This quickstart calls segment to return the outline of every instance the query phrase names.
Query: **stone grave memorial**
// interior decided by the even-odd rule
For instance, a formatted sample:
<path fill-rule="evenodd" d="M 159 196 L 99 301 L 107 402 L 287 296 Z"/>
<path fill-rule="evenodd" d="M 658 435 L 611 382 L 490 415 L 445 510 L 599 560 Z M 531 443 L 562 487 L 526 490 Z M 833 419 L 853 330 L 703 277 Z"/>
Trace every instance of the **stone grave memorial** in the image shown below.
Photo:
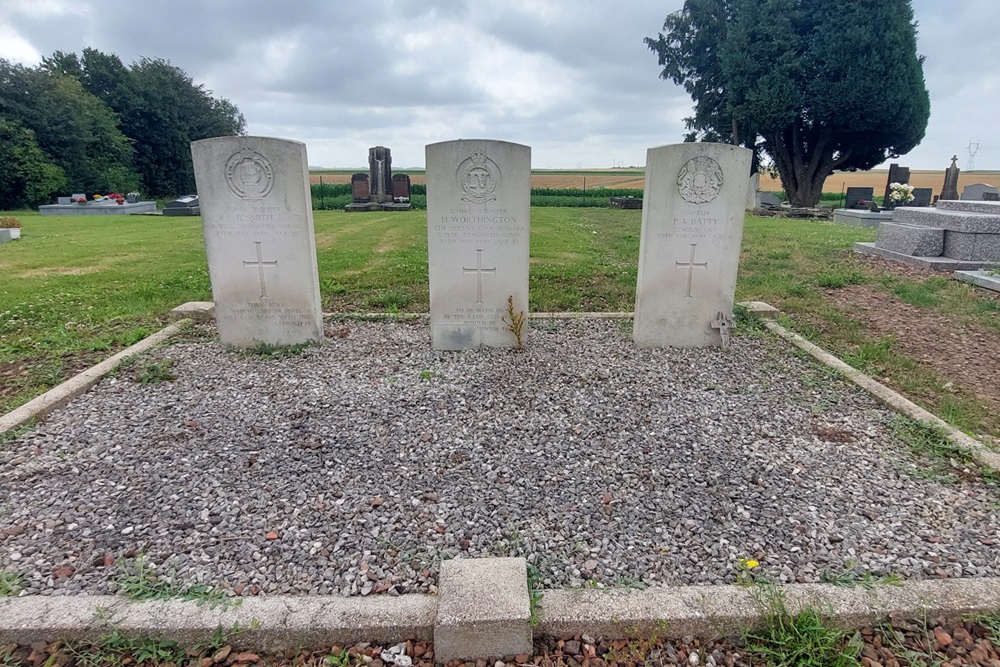
<path fill-rule="evenodd" d="M 890 164 L 883 201 L 883 208 L 890 207 L 890 201 L 891 184 L 895 183 L 904 184 L 909 184 L 910 170 L 908 167 L 901 167 L 895 163 Z"/>
<path fill-rule="evenodd" d="M 873 201 L 874 193 L 874 188 L 870 187 L 848 187 L 846 191 L 845 209 L 867 209 L 869 202 Z M 865 202 L 860 205 L 859 202 Z"/>
<path fill-rule="evenodd" d="M 392 178 L 392 189 L 393 201 L 400 203 L 409 203 L 411 196 L 411 184 L 409 175 L 405 174 L 395 174 Z"/>
<path fill-rule="evenodd" d="M 980 183 L 965 186 L 963 190 L 960 199 L 966 201 L 982 201 L 986 200 L 985 196 L 987 193 L 996 194 L 1000 192 L 995 186 Z"/>
<path fill-rule="evenodd" d="M 746 206 L 747 210 L 753 210 L 759 208 L 758 199 L 760 173 L 753 173 L 750 178 L 748 184 L 747 201 Z"/>
<path fill-rule="evenodd" d="M 187 195 L 164 204 L 163 215 L 168 216 L 195 216 L 200 215 L 200 210 L 199 197 L 196 195 Z"/>
<path fill-rule="evenodd" d="M 731 145 L 707 143 L 686 143 L 649 149 L 647 155 L 644 208 L 642 218 L 633 340 L 641 347 L 705 347 L 727 345 L 731 321 L 752 153 L 747 149 Z"/>
<path fill-rule="evenodd" d="M 86 195 L 81 193 L 77 193 L 69 197 L 57 197 L 57 204 L 38 206 L 39 213 L 44 216 L 61 215 L 125 215 L 143 213 L 155 213 L 157 209 L 156 201 L 126 201 L 121 204 L 114 200 L 106 198 L 99 200 L 88 199 Z M 81 199 L 87 200 L 83 202 L 76 201 Z"/>
<path fill-rule="evenodd" d="M 878 255 L 914 266 L 943 270 L 973 270 L 1000 261 L 1000 202 L 953 200 L 939 200 L 937 207 L 900 207 L 895 210 L 891 221 L 883 221 L 879 226 L 875 243 L 855 243 L 855 250 L 862 253 Z"/>
<path fill-rule="evenodd" d="M 323 333 L 311 197 L 305 144 L 276 138 L 232 136 L 201 140 L 191 144 L 219 336 L 224 344 L 245 348 L 261 343 L 282 346 L 322 341 Z"/>
<path fill-rule="evenodd" d="M 490 140 L 458 140 L 427 145 L 426 150 L 428 248 L 432 348 L 440 350 L 462 350 L 483 347 L 516 347 L 519 341 L 503 321 L 508 311 L 508 299 L 512 297 L 514 313 L 527 312 L 530 215 L 530 148 L 519 144 Z"/>
<path fill-rule="evenodd" d="M 370 199 L 370 193 L 369 174 L 363 172 L 359 172 L 352 175 L 351 183 L 352 203 L 363 204 L 367 205 Z"/>
<path fill-rule="evenodd" d="M 960 173 L 960 169 L 957 165 L 957 156 L 953 156 L 951 165 L 945 171 L 944 181 L 939 200 L 959 200 L 958 183 Z"/>
<path fill-rule="evenodd" d="M 914 188 L 913 192 L 912 192 L 914 199 L 905 206 L 913 207 L 928 207 L 932 204 L 933 188 Z"/>
<path fill-rule="evenodd" d="M 404 211 L 412 209 L 409 199 L 397 201 L 395 197 L 395 182 L 391 166 L 392 161 L 390 149 L 382 146 L 369 148 L 369 174 L 361 172 L 352 175 L 352 202 L 344 208 L 348 212 L 383 211 Z"/>

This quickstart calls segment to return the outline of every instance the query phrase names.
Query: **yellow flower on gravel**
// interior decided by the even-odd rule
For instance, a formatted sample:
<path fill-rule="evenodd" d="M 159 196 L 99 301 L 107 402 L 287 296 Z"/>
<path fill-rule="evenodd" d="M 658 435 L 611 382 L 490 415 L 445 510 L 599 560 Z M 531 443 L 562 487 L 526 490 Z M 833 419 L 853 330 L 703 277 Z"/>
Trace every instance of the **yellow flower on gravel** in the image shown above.
<path fill-rule="evenodd" d="M 752 569 L 759 566 L 759 562 L 753 559 L 748 559 L 740 558 L 739 561 L 742 566 L 748 569 Z"/>

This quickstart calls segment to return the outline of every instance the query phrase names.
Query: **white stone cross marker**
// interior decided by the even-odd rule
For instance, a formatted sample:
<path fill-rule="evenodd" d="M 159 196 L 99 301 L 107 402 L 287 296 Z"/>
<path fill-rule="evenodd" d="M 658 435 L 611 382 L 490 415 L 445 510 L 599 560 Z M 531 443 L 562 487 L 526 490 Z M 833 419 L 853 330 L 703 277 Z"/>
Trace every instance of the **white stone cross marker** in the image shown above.
<path fill-rule="evenodd" d="M 528 310 L 528 266 L 530 219 L 530 147 L 511 143 L 488 140 L 460 140 L 427 145 L 426 150 L 428 244 L 432 346 L 440 350 L 460 350 L 487 347 L 514 347 L 518 341 L 502 320 L 507 312 L 508 298 L 512 296 L 515 312 Z"/>
<path fill-rule="evenodd" d="M 219 336 L 224 344 L 247 348 L 257 344 L 288 345 L 321 341 L 323 334 L 309 177 L 304 143 L 264 137 L 220 137 L 191 143 Z"/>
<path fill-rule="evenodd" d="M 648 149 L 633 340 L 642 347 L 699 347 L 728 345 L 728 325 L 719 325 L 720 315 L 732 312 L 751 162 L 751 151 L 737 146 L 706 143 L 687 143 Z"/>

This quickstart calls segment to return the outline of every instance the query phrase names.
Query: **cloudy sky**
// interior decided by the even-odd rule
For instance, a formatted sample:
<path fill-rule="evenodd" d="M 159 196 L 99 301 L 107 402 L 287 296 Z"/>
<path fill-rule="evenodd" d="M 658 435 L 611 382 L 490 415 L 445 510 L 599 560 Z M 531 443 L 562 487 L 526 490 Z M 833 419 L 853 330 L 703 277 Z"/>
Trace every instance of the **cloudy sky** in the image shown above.
<path fill-rule="evenodd" d="M 234 101 L 247 117 L 249 134 L 294 138 L 307 144 L 310 164 L 334 167 L 366 166 L 368 146 L 390 146 L 395 167 L 422 167 L 425 143 L 461 138 L 503 139 L 531 145 L 536 169 L 643 165 L 646 148 L 681 141 L 691 101 L 681 88 L 659 79 L 656 57 L 642 42 L 659 31 L 667 14 L 681 7 L 683 0 L 370 0 L 364 2 L 337 0 L 0 0 L 0 57 L 32 65 L 55 50 L 80 53 L 87 46 L 119 55 L 126 64 L 143 57 L 167 59 L 218 95 Z M 979 169 L 1000 169 L 1000 38 L 1000 0 L 913 0 L 933 112 L 924 142 L 899 162 L 916 169 L 943 169 L 955 153 L 966 168 L 970 143 L 980 143 L 974 166 Z"/>

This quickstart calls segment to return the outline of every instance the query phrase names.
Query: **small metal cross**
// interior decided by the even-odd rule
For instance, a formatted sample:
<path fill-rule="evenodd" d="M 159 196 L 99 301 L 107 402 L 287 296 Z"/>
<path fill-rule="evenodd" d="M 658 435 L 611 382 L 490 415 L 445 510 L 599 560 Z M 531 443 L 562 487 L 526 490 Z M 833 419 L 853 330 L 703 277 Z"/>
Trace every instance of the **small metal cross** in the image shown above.
<path fill-rule="evenodd" d="M 719 329 L 722 341 L 722 346 L 724 350 L 728 350 L 730 343 L 730 336 L 733 323 L 733 319 L 731 315 L 720 311 L 716 314 L 716 319 L 711 322 L 711 327 L 715 329 Z"/>

